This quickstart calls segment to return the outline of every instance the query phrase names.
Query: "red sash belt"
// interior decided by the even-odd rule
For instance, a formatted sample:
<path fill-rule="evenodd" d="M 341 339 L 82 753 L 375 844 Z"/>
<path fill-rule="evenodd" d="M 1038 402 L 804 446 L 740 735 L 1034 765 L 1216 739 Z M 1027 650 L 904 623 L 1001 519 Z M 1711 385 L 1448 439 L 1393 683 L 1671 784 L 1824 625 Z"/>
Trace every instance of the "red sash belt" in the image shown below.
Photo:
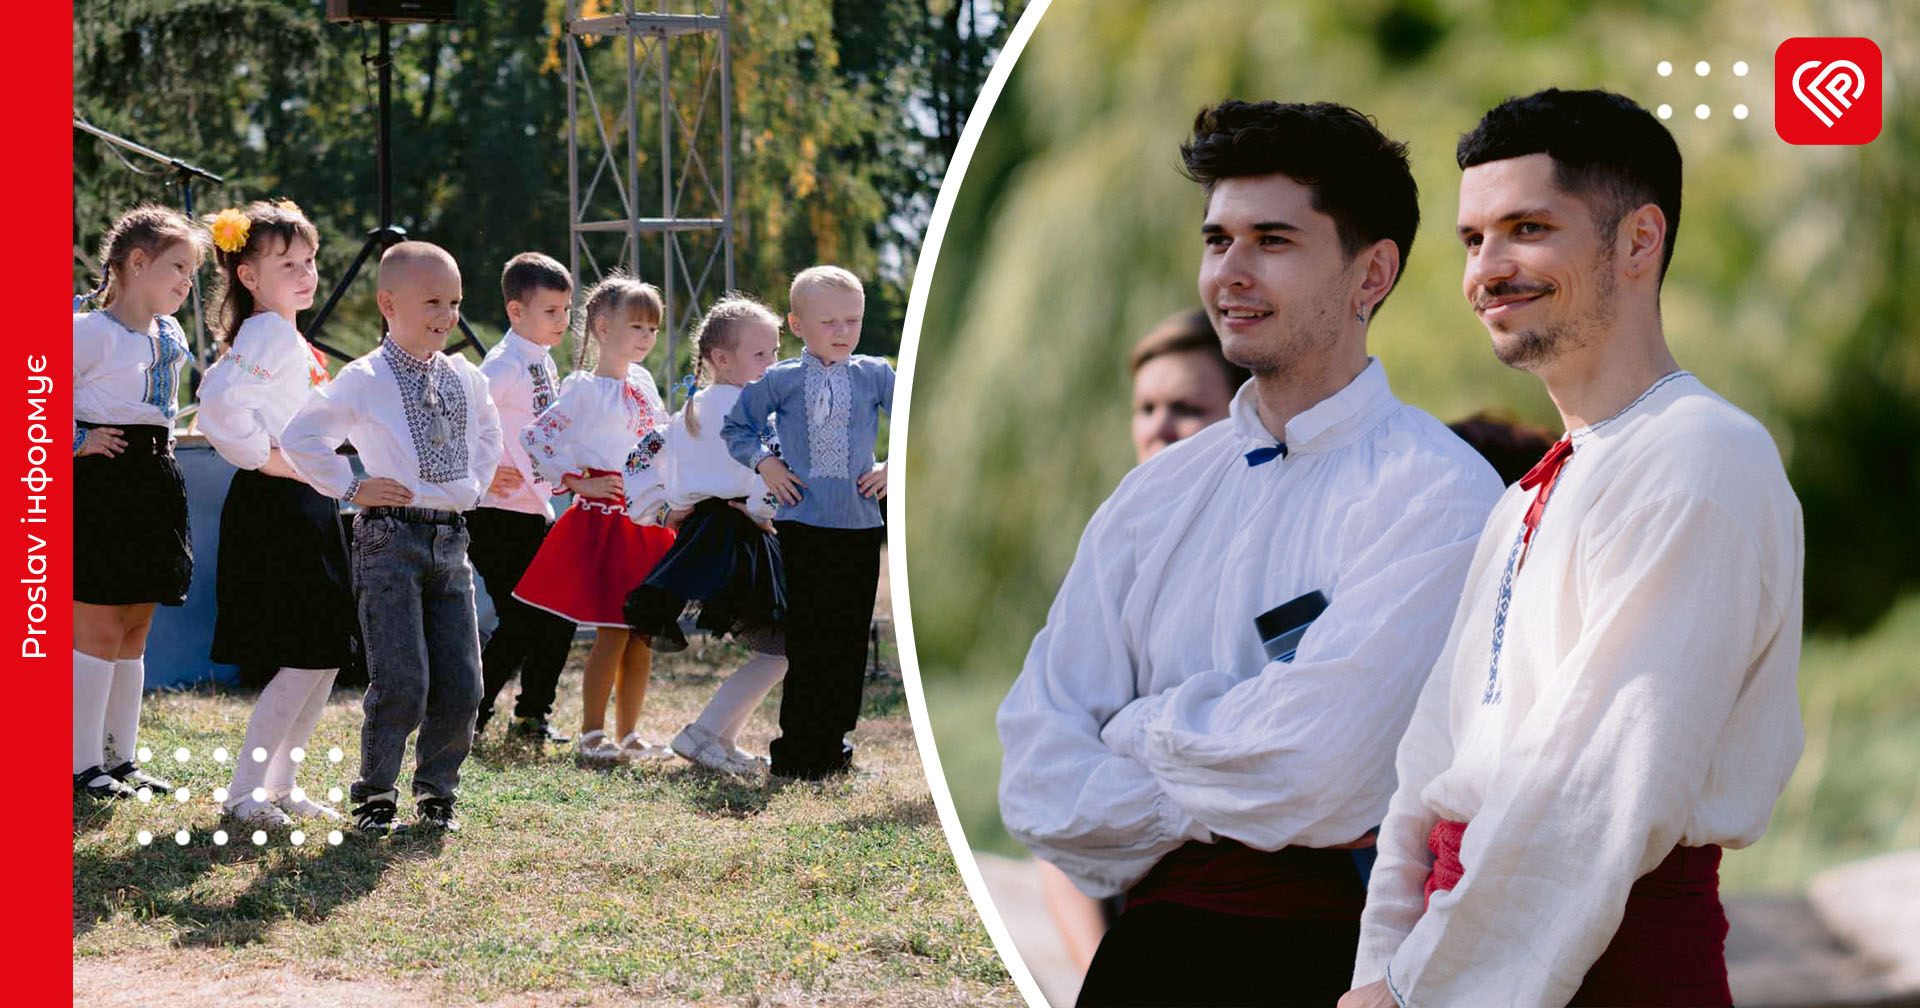
<path fill-rule="evenodd" d="M 1717 845 L 1697 847 L 1678 846 L 1657 867 L 1637 881 L 1630 890 L 1621 923 L 1611 943 L 1587 973 L 1570 1005 L 1647 1006 L 1731 1006 L 1723 944 L 1729 927 L 1718 894 L 1718 868 L 1722 851 Z M 1433 893 L 1452 889 L 1462 877 L 1460 847 L 1467 824 L 1441 820 L 1430 833 L 1428 844 L 1435 857 L 1425 888 L 1429 904 Z"/>
<path fill-rule="evenodd" d="M 1357 921 L 1365 901 L 1365 891 L 1352 851 L 1289 846 L 1273 852 L 1257 850 L 1224 837 L 1215 843 L 1189 842 L 1166 855 L 1127 895 L 1126 908 L 1153 902 L 1169 902 L 1211 911 L 1254 917 L 1328 919 Z"/>

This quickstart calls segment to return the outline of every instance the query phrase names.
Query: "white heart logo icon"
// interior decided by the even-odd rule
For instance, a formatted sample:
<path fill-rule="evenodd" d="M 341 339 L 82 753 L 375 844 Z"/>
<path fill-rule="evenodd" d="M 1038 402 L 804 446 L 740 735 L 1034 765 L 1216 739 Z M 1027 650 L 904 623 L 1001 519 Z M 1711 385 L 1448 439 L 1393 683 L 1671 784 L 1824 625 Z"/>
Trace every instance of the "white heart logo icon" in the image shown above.
<path fill-rule="evenodd" d="M 1790 83 L 1794 96 L 1830 128 L 1865 90 L 1865 75 L 1857 64 L 1845 59 L 1823 64 L 1821 60 L 1811 60 L 1801 64 L 1794 73 Z M 1814 68 L 1819 68 L 1812 78 L 1803 84 L 1803 78 Z"/>

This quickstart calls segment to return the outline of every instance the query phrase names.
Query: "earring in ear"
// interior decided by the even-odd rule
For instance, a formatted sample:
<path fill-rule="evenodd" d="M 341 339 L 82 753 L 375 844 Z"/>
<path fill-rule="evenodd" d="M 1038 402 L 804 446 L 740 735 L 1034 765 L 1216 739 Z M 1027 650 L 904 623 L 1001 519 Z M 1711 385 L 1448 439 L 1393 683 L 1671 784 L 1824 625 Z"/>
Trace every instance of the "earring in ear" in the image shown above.
<path fill-rule="evenodd" d="M 1356 311 L 1356 320 L 1363 325 L 1367 322 L 1367 308 L 1363 306 Z"/>

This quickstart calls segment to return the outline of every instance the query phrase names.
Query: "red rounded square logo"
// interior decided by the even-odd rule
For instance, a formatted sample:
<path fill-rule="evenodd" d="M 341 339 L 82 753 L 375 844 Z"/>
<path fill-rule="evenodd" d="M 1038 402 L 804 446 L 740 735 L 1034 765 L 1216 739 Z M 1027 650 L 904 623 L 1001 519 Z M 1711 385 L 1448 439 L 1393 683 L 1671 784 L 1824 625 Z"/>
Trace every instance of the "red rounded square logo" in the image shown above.
<path fill-rule="evenodd" d="M 1861 37 L 1803 37 L 1785 40 L 1775 53 L 1775 132 L 1787 143 L 1801 145 L 1855 145 L 1868 143 L 1878 136 L 1882 127 L 1882 53 L 1872 40 Z"/>

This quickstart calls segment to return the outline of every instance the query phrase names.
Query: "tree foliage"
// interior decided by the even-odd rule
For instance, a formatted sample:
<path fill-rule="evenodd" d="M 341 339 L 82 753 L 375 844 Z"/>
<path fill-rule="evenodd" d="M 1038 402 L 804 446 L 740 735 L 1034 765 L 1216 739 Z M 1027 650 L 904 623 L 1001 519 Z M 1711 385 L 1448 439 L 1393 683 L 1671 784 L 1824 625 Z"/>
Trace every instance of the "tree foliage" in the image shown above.
<path fill-rule="evenodd" d="M 1003 0 L 900 0 L 894 3 L 753 0 L 731 3 L 737 285 L 783 308 L 790 274 L 818 260 L 844 263 L 869 281 L 870 307 L 863 351 L 894 354 L 919 241 L 964 111 L 1020 4 Z M 325 23 L 323 0 L 77 0 L 74 8 L 75 114 L 88 122 L 222 175 L 225 185 L 195 187 L 200 212 L 260 197 L 290 197 L 303 206 L 321 229 L 323 292 L 341 275 L 378 219 L 373 55 L 377 27 Z M 457 255 L 467 282 L 466 316 L 485 333 L 506 326 L 492 278 L 512 253 L 539 248 L 566 261 L 569 237 L 566 77 L 560 57 L 563 1 L 462 0 L 458 24 L 393 26 L 392 164 L 395 222 L 412 237 L 438 242 Z M 75 130 L 74 282 L 76 290 L 90 289 L 97 238 L 117 213 L 139 200 L 181 203 L 168 170 Z M 355 350 L 371 345 L 378 325 L 365 272 L 327 325 L 329 338 Z M 603 41 L 585 47 L 590 69 L 602 77 L 621 75 L 618 47 Z M 712 5 L 681 0 L 684 11 L 711 11 Z M 694 69 L 676 63 L 676 87 Z M 643 124 L 642 138 L 657 135 L 657 121 Z M 658 153 L 643 145 L 641 167 Z"/>

